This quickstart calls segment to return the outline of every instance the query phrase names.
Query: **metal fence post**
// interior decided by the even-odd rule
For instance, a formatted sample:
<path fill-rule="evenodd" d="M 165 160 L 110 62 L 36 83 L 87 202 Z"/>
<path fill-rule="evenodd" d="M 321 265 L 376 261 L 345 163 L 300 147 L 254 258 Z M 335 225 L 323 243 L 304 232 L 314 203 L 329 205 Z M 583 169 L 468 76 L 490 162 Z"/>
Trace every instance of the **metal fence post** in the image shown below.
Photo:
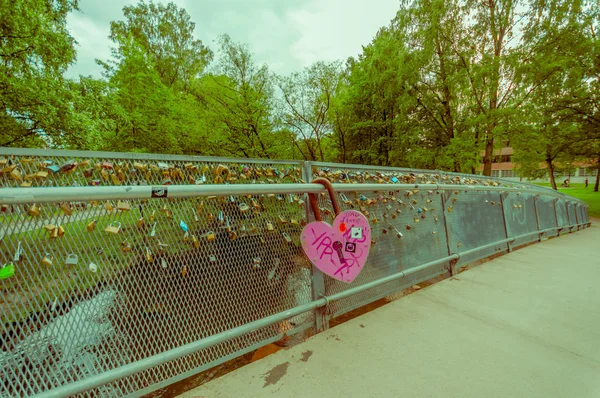
<path fill-rule="evenodd" d="M 554 211 L 555 219 L 557 230 L 557 236 L 560 236 L 561 230 L 562 232 L 562 228 L 559 224 L 559 222 L 556 209 L 556 204 L 559 199 L 558 198 L 554 198 L 553 203 L 553 207 Z"/>
<path fill-rule="evenodd" d="M 539 197 L 539 195 L 534 195 L 533 198 L 533 202 L 534 212 L 536 220 L 536 227 L 537 231 L 540 231 L 540 227 L 539 218 L 537 207 L 537 201 Z M 542 233 L 538 234 L 538 241 L 541 242 L 542 240 Z"/>
<path fill-rule="evenodd" d="M 326 295 L 324 281 L 324 274 L 312 264 L 311 269 L 311 284 L 312 300 L 318 300 Z M 326 307 L 319 307 L 314 310 L 314 316 L 315 320 L 314 325 L 314 329 L 315 333 L 318 333 L 329 328 L 329 320 Z M 308 161 L 304 161 L 302 164 L 302 170 L 303 180 L 309 183 L 312 179 L 312 163 Z M 305 194 L 305 206 L 307 223 L 308 222 L 314 221 L 314 215 L 310 206 L 310 201 L 307 194 Z"/>
<path fill-rule="evenodd" d="M 443 219 L 446 236 L 446 242 L 448 253 L 448 255 L 453 255 L 450 241 L 450 231 L 447 218 L 446 205 L 446 192 L 445 190 L 440 193 L 441 199 L 441 203 Z M 449 262 L 449 271 L 451 276 L 456 275 L 456 268 L 457 260 L 453 260 Z M 443 174 L 441 171 L 438 171 L 440 177 L 438 183 L 439 185 L 444 183 L 442 178 Z"/>
<path fill-rule="evenodd" d="M 502 192 L 500 192 L 500 197 L 502 204 L 501 208 L 502 214 L 503 222 L 505 233 L 505 238 L 509 239 L 508 232 L 506 218 L 505 206 L 506 198 L 508 197 L 508 193 Z M 513 251 L 512 244 L 515 241 L 511 242 L 507 242 L 507 249 L 509 253 Z"/>

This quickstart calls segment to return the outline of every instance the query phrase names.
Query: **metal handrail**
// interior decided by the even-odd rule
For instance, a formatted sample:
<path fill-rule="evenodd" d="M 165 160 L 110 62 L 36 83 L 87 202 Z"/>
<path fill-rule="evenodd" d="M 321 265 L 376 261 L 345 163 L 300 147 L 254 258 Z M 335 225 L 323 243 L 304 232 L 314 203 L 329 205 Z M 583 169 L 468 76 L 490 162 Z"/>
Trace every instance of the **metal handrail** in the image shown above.
<path fill-rule="evenodd" d="M 64 202 L 78 202 L 83 201 L 124 199 L 122 200 L 147 199 L 157 196 L 155 192 L 162 191 L 168 197 L 176 198 L 218 196 L 302 193 L 314 193 L 327 192 L 321 184 L 305 184 L 292 183 L 288 184 L 233 184 L 146 186 L 67 187 L 0 188 L 0 204 L 14 204 Z M 546 192 L 528 188 L 460 185 L 444 184 L 376 184 L 372 183 L 360 184 L 339 184 L 332 184 L 335 190 L 339 192 L 386 192 L 399 190 L 416 189 L 444 191 L 461 191 L 465 192 L 484 191 L 511 192 L 527 193 L 568 199 L 574 202 L 585 203 L 578 199 L 559 192 Z"/>

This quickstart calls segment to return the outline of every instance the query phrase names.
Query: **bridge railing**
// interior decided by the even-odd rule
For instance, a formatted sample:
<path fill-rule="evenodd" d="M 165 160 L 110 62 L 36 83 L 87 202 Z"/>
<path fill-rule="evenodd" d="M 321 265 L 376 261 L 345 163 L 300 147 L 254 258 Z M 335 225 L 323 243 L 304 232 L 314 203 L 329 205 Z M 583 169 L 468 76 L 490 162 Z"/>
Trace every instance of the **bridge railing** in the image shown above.
<path fill-rule="evenodd" d="M 321 163 L 176 156 L 0 148 L 0 316 L 2 327 L 0 359 L 0 397 L 44 395 L 55 396 L 139 396 L 185 378 L 289 335 L 311 329 L 322 331 L 334 317 L 432 277 L 455 273 L 457 267 L 588 225 L 587 206 L 572 197 L 524 184 L 484 177 L 433 171 Z M 311 267 L 300 248 L 301 228 L 314 217 L 306 193 L 325 193 L 320 185 L 307 183 L 318 175 L 333 181 L 341 206 L 361 211 L 369 218 L 373 234 L 370 258 L 358 278 L 351 284 L 338 283 Z M 325 220 L 331 222 L 334 216 L 327 195 L 317 196 Z"/>

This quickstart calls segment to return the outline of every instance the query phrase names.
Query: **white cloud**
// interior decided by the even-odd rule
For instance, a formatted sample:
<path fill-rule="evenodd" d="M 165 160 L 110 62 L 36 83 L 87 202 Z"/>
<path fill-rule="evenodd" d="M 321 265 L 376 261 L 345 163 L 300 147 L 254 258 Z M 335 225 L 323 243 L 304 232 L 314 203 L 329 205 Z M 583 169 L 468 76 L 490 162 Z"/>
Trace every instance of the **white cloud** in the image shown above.
<path fill-rule="evenodd" d="M 267 63 L 272 71 L 283 75 L 298 70 L 316 61 L 344 60 L 361 52 L 361 46 L 369 43 L 381 26 L 387 25 L 394 16 L 399 6 L 398 0 L 252 0 L 208 0 L 198 1 L 174 0 L 176 4 L 185 8 L 196 24 L 195 35 L 212 49 L 216 51 L 214 40 L 221 34 L 228 33 L 233 40 L 247 43 L 255 54 L 258 63 Z M 79 43 L 77 63 L 69 69 L 68 76 L 91 75 L 100 76 L 101 68 L 95 63 L 94 58 L 106 60 L 110 57 L 109 21 L 122 19 L 122 6 L 137 3 L 131 0 L 106 0 L 102 2 L 88 0 L 81 3 L 82 12 L 70 15 L 68 21 L 71 33 Z"/>

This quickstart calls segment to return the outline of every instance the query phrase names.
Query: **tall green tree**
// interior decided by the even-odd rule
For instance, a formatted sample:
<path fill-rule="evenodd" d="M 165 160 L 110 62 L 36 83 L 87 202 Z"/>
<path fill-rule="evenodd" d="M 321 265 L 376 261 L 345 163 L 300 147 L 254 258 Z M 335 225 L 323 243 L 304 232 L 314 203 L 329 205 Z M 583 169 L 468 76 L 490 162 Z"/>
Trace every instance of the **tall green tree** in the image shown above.
<path fill-rule="evenodd" d="M 324 149 L 326 136 L 331 134 L 331 127 L 329 123 L 329 116 L 332 106 L 334 96 L 338 90 L 338 86 L 340 82 L 342 70 L 339 62 L 326 63 L 318 62 L 300 72 L 293 73 L 287 77 L 279 77 L 278 84 L 283 96 L 281 103 L 280 117 L 281 121 L 295 136 L 294 142 L 299 151 L 305 159 L 325 161 L 326 157 Z"/>
<path fill-rule="evenodd" d="M 68 66 L 75 61 L 75 41 L 69 32 L 66 21 L 68 13 L 78 8 L 78 0 L 0 0 L 0 7 L 0 117 L 0 146 L 33 146 L 62 145 L 64 135 L 70 131 L 70 91 L 63 76 Z"/>

